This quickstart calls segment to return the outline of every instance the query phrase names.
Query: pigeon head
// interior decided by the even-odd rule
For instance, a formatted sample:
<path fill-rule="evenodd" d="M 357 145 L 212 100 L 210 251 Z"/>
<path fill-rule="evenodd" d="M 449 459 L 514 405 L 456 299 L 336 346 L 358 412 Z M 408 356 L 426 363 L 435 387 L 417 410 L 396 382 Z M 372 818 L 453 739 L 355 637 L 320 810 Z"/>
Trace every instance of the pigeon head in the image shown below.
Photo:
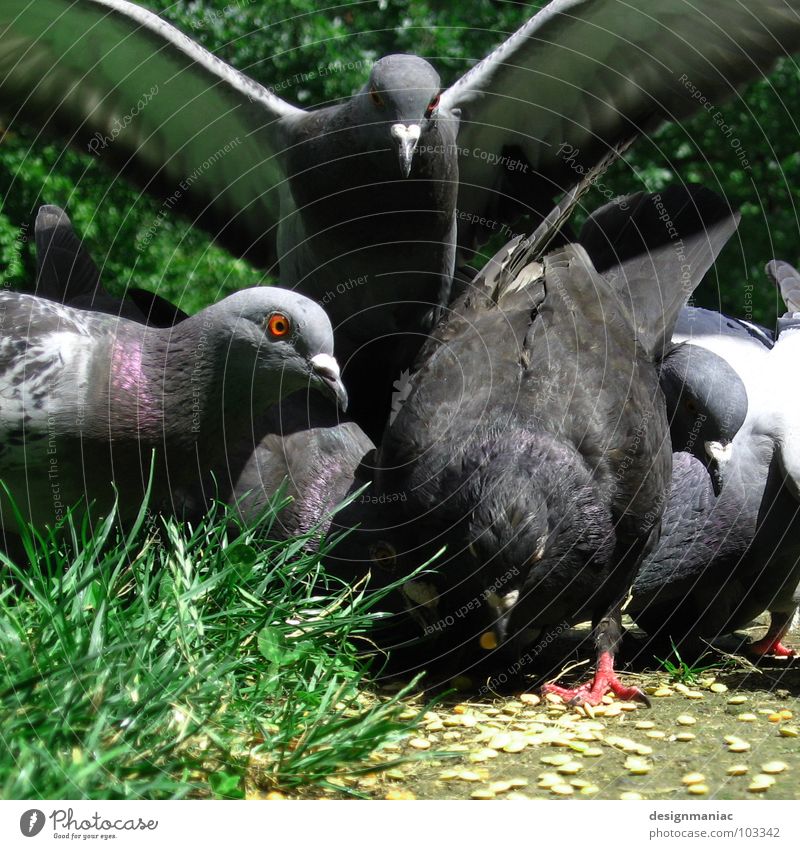
<path fill-rule="evenodd" d="M 735 370 L 719 355 L 699 345 L 681 344 L 672 349 L 662 361 L 660 373 L 660 384 L 665 397 L 674 451 L 686 451 L 706 464 L 708 460 L 704 445 L 708 442 L 730 443 L 744 422 L 748 408 L 748 398 L 744 383 Z"/>
<path fill-rule="evenodd" d="M 420 139 L 437 115 L 439 103 L 440 77 L 433 67 L 425 60 L 413 55 L 396 54 L 383 57 L 374 64 L 368 82 L 360 94 L 360 104 L 365 124 L 372 125 L 383 135 L 387 129 L 392 143 L 397 150 L 401 172 L 405 178 L 410 175 L 414 155 Z M 383 138 L 377 142 L 385 144 L 387 139 Z"/>
<path fill-rule="evenodd" d="M 226 371 L 242 366 L 246 371 L 254 360 L 259 371 L 278 375 L 281 396 L 309 385 L 330 398 L 344 410 L 347 406 L 347 394 L 341 379 L 339 367 L 333 355 L 333 333 L 330 321 L 324 310 L 312 300 L 295 292 L 272 287 L 257 287 L 236 292 L 194 317 L 202 326 L 213 327 L 230 339 L 227 355 Z"/>

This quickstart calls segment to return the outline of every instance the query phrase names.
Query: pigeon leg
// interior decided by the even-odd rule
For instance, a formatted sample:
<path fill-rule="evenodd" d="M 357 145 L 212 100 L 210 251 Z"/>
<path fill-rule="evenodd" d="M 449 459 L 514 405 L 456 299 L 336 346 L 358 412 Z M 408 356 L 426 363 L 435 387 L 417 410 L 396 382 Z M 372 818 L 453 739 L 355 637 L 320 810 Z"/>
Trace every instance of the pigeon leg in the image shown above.
<path fill-rule="evenodd" d="M 793 657 L 797 654 L 794 650 L 783 645 L 782 641 L 791 624 L 793 614 L 784 612 L 770 611 L 771 618 L 769 629 L 764 637 L 748 646 L 748 653 L 760 657 L 768 656 L 783 657 Z"/>
<path fill-rule="evenodd" d="M 649 700 L 639 688 L 625 686 L 619 680 L 614 669 L 614 655 L 621 639 L 621 607 L 618 602 L 612 609 L 595 627 L 595 640 L 598 652 L 595 673 L 592 680 L 575 688 L 565 688 L 550 684 L 544 684 L 543 693 L 554 693 L 569 703 L 596 705 L 600 704 L 604 695 L 610 692 L 620 699 L 627 700 L 639 699 L 649 704 Z"/>

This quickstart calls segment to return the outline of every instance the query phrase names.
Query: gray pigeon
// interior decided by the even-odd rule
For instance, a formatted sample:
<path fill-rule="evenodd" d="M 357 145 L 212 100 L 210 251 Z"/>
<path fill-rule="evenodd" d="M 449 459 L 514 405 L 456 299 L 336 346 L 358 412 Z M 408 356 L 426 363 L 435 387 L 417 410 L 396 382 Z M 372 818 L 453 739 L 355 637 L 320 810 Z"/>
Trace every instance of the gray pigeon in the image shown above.
<path fill-rule="evenodd" d="M 347 399 L 333 352 L 332 326 L 321 307 L 297 293 L 266 287 L 240 291 L 171 328 L 149 328 L 122 318 L 72 308 L 30 295 L 0 292 L 0 477 L 17 503 L 23 518 L 39 528 L 57 523 L 74 504 L 83 509 L 94 501 L 101 512 L 109 509 L 117 489 L 122 523 L 136 515 L 146 487 L 153 451 L 155 456 L 152 508 L 188 519 L 198 516 L 216 494 L 216 481 L 226 478 L 230 451 L 253 439 L 254 424 L 282 396 L 310 385 L 345 408 Z M 16 523 L 6 496 L 0 493 L 3 531 L 13 533 Z"/>
<path fill-rule="evenodd" d="M 620 609 L 643 557 L 658 539 L 659 519 L 668 491 L 672 453 L 655 360 L 663 355 L 688 289 L 697 284 L 735 228 L 737 219 L 711 191 L 674 186 L 662 196 L 626 198 L 628 214 L 645 220 L 664 211 L 683 237 L 684 254 L 680 258 L 662 220 L 661 243 L 598 274 L 584 248 L 572 244 L 541 257 L 541 233 L 509 243 L 488 265 L 434 333 L 421 355 L 410 393 L 381 442 L 376 463 L 375 496 L 383 506 L 353 505 L 346 518 L 361 525 L 333 553 L 332 569 L 355 573 L 369 567 L 377 587 L 398 580 L 446 549 L 425 574 L 405 582 L 394 608 L 406 607 L 409 615 L 396 617 L 390 640 L 411 642 L 415 623 L 424 662 L 443 664 L 452 676 L 484 659 L 518 664 L 526 645 L 552 640 L 552 634 L 587 618 L 593 619 L 598 662 L 593 681 L 575 689 L 547 686 L 565 698 L 597 705 L 608 690 L 624 698 L 642 694 L 618 681 L 613 665 L 620 635 Z"/>
<path fill-rule="evenodd" d="M 252 433 L 240 443 L 230 444 L 224 471 L 219 471 L 216 483 L 220 497 L 237 506 L 241 517 L 249 522 L 259 518 L 281 487 L 290 500 L 276 516 L 270 532 L 281 539 L 311 534 L 310 544 L 314 545 L 330 529 L 333 510 L 352 492 L 366 482 L 366 471 L 360 470 L 375 446 L 353 421 L 340 421 L 333 404 L 316 392 L 301 390 L 273 405 L 253 424 Z M 159 318 L 168 326 L 187 318 L 165 300 L 154 295 L 150 311 L 139 309 L 129 298 L 131 290 L 127 290 L 125 299 L 113 297 L 102 288 L 97 267 L 74 229 L 66 212 L 55 206 L 43 206 L 36 216 L 35 229 L 38 293 L 52 300 L 92 311 L 124 316 L 143 324 L 156 325 Z"/>
<path fill-rule="evenodd" d="M 392 55 L 376 61 L 363 88 L 339 104 L 311 111 L 296 108 L 216 57 L 155 14 L 123 0 L 4 0 L 0 14 L 0 102 L 7 124 L 46 129 L 76 143 L 198 223 L 230 249 L 279 274 L 281 285 L 301 290 L 327 308 L 336 330 L 337 346 L 359 419 L 374 432 L 383 425 L 391 382 L 409 362 L 450 295 L 458 245 L 465 257 L 489 236 L 506 231 L 525 212 L 537 217 L 609 149 L 665 120 L 679 120 L 730 97 L 738 84 L 757 77 L 779 57 L 800 48 L 800 0 L 707 0 L 700 6 L 681 0 L 630 3 L 619 0 L 554 0 L 457 81 L 443 89 L 434 67 L 416 56 Z"/>
<path fill-rule="evenodd" d="M 723 436 L 704 445 L 713 462 L 715 492 L 708 472 L 690 471 L 685 478 L 673 477 L 673 488 L 660 544 L 646 561 L 636 581 L 630 613 L 646 630 L 671 636 L 675 640 L 699 636 L 709 639 L 742 627 L 766 609 L 771 613 L 771 624 L 765 636 L 747 647 L 751 654 L 785 656 L 794 654 L 781 643 L 796 611 L 800 566 L 800 403 L 785 387 L 793 381 L 800 358 L 800 315 L 797 311 L 800 274 L 787 264 L 773 261 L 766 268 L 779 287 L 789 311 L 779 320 L 778 332 L 772 343 L 769 333 L 708 310 L 686 309 L 679 320 L 675 338 L 685 350 L 720 357 L 739 374 L 747 394 L 746 416 L 729 441 Z M 730 400 L 721 385 L 709 392 L 718 397 L 710 406 L 721 407 Z M 694 372 L 688 376 L 689 383 L 702 384 L 706 376 Z"/>

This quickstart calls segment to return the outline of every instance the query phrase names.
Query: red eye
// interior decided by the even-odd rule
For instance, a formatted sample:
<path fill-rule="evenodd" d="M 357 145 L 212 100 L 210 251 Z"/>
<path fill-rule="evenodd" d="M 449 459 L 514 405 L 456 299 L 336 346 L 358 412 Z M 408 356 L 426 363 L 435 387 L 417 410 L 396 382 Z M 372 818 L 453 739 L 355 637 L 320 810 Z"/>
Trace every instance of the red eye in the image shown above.
<path fill-rule="evenodd" d="M 375 106 L 382 109 L 385 105 L 383 100 L 378 92 L 375 88 L 371 88 L 369 93 L 371 99 Z"/>
<path fill-rule="evenodd" d="M 268 317 L 266 326 L 269 333 L 273 338 L 282 338 L 288 335 L 291 330 L 291 321 L 287 316 L 281 313 L 274 313 Z"/>
<path fill-rule="evenodd" d="M 440 100 L 440 95 L 437 94 L 430 102 L 426 110 L 426 117 L 430 118 L 434 111 L 438 108 Z"/>

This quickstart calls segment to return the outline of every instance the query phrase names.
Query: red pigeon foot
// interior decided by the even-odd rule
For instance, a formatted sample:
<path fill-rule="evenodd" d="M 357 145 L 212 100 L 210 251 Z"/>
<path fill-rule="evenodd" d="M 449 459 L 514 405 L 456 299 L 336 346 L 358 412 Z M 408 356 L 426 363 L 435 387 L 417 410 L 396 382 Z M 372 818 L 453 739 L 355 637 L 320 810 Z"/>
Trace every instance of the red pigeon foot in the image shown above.
<path fill-rule="evenodd" d="M 613 655 L 609 652 L 603 652 L 598 657 L 597 666 L 593 680 L 574 688 L 565 688 L 551 684 L 545 684 L 542 688 L 543 693 L 554 693 L 570 704 L 588 704 L 592 706 L 601 704 L 603 696 L 610 692 L 622 700 L 641 700 L 649 705 L 649 700 L 638 687 L 629 687 L 622 684 L 617 677 L 613 667 Z"/>
<path fill-rule="evenodd" d="M 748 646 L 748 653 L 760 657 L 772 656 L 775 657 L 792 657 L 796 656 L 795 650 L 784 646 L 781 641 L 781 637 L 767 635 L 763 638 L 753 643 Z"/>

